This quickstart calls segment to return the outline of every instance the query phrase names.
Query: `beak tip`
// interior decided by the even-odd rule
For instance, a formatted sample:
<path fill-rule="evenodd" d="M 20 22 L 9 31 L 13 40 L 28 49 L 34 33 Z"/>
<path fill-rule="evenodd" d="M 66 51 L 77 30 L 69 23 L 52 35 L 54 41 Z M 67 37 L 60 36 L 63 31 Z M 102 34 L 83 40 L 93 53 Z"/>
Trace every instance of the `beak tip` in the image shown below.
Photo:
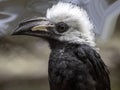
<path fill-rule="evenodd" d="M 11 35 L 16 35 L 16 34 L 15 30 Z"/>
<path fill-rule="evenodd" d="M 12 36 L 16 35 L 14 32 L 11 34 Z"/>
<path fill-rule="evenodd" d="M 21 33 L 21 31 L 17 30 L 16 30 L 10 35 L 20 35 Z"/>
<path fill-rule="evenodd" d="M 13 31 L 14 32 L 10 35 L 21 35 L 24 31 L 22 28 L 18 27 Z"/>

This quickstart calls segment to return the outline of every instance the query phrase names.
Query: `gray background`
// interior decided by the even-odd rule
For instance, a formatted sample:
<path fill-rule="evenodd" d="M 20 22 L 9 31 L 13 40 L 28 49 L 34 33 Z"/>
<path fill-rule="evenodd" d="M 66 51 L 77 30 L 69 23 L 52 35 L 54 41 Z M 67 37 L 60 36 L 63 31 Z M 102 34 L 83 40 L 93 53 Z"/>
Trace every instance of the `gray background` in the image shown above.
<path fill-rule="evenodd" d="M 47 73 L 48 60 L 49 56 L 50 50 L 48 47 L 48 43 L 39 38 L 35 38 L 27 36 L 11 36 L 11 34 L 15 29 L 21 20 L 40 16 L 44 16 L 46 12 L 46 9 L 56 2 L 55 0 L 0 0 L 0 90 L 49 90 L 48 86 Z M 110 75 L 111 79 L 112 86 L 112 90 L 119 90 L 120 88 L 120 69 L 119 71 L 120 65 L 120 17 L 118 17 L 116 25 L 114 31 L 111 37 L 104 42 L 103 41 L 103 40 L 99 38 L 97 40 L 97 44 L 99 48 L 100 46 L 100 52 L 103 59 L 109 68 L 111 73 Z M 117 0 L 107 0 L 108 3 L 111 4 Z"/>

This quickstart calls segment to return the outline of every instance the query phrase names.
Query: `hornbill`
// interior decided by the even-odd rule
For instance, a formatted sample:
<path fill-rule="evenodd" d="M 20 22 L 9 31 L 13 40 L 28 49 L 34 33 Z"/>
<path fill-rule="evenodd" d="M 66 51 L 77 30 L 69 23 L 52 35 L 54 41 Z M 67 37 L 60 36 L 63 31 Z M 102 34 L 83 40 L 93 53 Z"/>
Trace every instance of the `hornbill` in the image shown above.
<path fill-rule="evenodd" d="M 49 59 L 49 64 L 48 73 L 49 78 L 50 90 L 110 90 L 110 82 L 108 72 L 108 70 L 106 66 L 102 60 L 96 47 L 96 45 L 94 37 L 95 36 L 93 30 L 94 30 L 94 26 L 87 13 L 85 9 L 72 2 L 75 0 L 68 0 L 68 1 L 72 1 L 70 2 L 66 2 L 67 0 L 63 0 L 57 3 L 47 10 L 46 17 L 41 17 L 35 18 L 21 22 L 18 28 L 14 31 L 13 35 L 27 35 L 42 38 L 47 41 L 48 41 L 51 51 Z M 74 1 L 78 1 L 80 0 L 76 0 Z"/>

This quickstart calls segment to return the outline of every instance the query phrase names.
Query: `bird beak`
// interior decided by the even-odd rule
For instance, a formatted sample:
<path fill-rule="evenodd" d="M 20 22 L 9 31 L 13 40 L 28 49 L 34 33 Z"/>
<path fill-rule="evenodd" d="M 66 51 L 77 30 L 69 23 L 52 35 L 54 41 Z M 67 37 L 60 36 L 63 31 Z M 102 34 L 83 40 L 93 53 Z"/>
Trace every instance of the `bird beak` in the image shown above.
<path fill-rule="evenodd" d="M 54 24 L 53 24 L 47 19 L 43 17 L 39 17 L 39 18 L 30 19 L 22 22 L 20 23 L 18 28 L 14 31 L 12 35 L 25 35 L 36 36 L 40 36 L 44 34 L 48 34 L 46 33 L 50 32 L 50 30 L 54 29 L 55 25 L 54 27 Z"/>

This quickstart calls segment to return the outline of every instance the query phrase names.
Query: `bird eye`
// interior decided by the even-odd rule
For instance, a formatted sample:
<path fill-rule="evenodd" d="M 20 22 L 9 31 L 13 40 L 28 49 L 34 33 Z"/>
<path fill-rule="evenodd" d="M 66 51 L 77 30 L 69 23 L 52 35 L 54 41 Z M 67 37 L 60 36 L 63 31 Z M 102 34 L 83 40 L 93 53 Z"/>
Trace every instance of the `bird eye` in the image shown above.
<path fill-rule="evenodd" d="M 62 22 L 60 22 L 56 24 L 56 29 L 59 33 L 63 33 L 69 29 L 69 27 L 66 23 Z"/>

